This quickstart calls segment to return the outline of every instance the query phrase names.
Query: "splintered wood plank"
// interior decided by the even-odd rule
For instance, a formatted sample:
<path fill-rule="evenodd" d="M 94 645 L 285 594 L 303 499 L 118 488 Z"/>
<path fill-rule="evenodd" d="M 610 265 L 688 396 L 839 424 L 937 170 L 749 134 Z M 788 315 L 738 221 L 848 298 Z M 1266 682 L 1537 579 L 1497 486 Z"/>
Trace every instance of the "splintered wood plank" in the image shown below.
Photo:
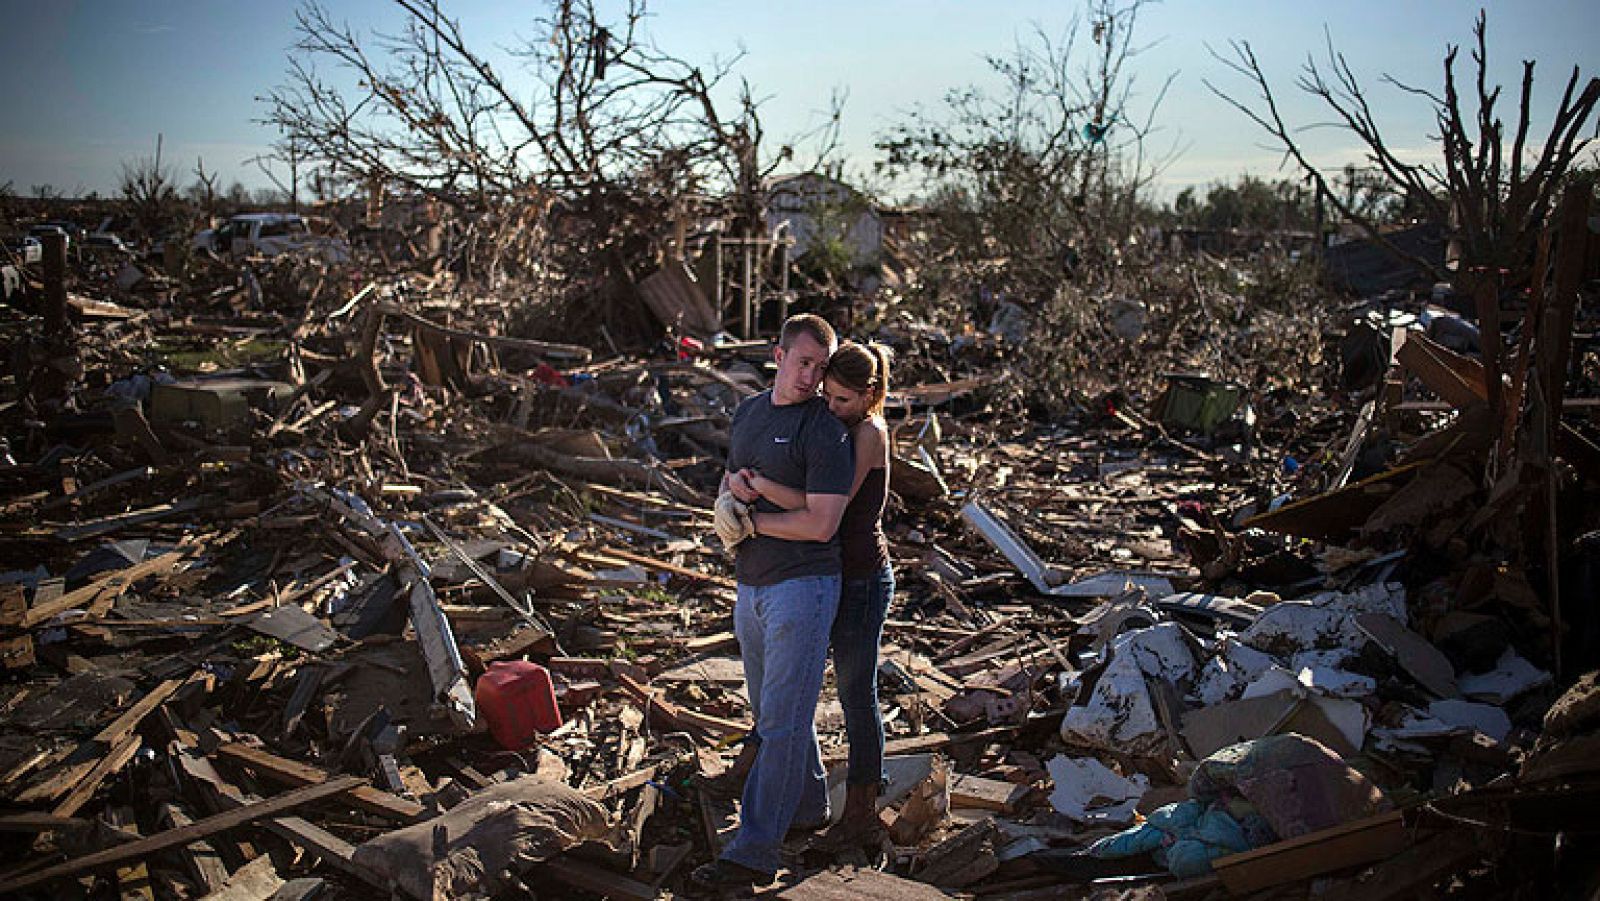
<path fill-rule="evenodd" d="M 582 790 L 583 794 L 592 799 L 600 801 L 636 788 L 655 778 L 661 773 L 670 769 L 679 762 L 675 759 L 670 759 L 650 765 L 607 782 L 587 787 Z"/>
<path fill-rule="evenodd" d="M 346 776 L 296 790 L 203 819 L 190 825 L 165 831 L 121 846 L 82 856 L 51 867 L 11 879 L 0 885 L 0 895 L 9 894 L 56 879 L 143 858 L 161 851 L 180 846 L 261 819 L 273 817 L 313 802 L 345 792 L 364 782 L 360 777 Z"/>
<path fill-rule="evenodd" d="M 216 755 L 250 768 L 266 779 L 292 786 L 303 786 L 324 783 L 331 775 L 316 767 L 274 755 L 264 750 L 240 743 L 230 743 L 217 748 Z M 369 785 L 360 785 L 347 792 L 345 798 L 356 808 L 395 820 L 410 822 L 421 816 L 425 809 L 422 805 Z"/>
<path fill-rule="evenodd" d="M 699 654 L 714 650 L 718 650 L 736 645 L 738 640 L 732 631 L 725 631 L 690 639 L 684 645 L 684 650 L 691 654 Z"/>
<path fill-rule="evenodd" d="M 1462 407 L 1487 400 L 1489 395 L 1488 382 L 1482 362 L 1455 353 L 1430 340 L 1419 332 L 1411 332 L 1395 356 L 1404 368 L 1418 376 L 1429 389 L 1454 406 Z"/>
<path fill-rule="evenodd" d="M 625 674 L 619 674 L 618 678 L 624 688 L 649 710 L 653 710 L 682 727 L 723 735 L 733 735 L 747 733 L 752 729 L 750 725 L 705 714 L 679 706 L 665 699 L 663 695 Z"/>
<path fill-rule="evenodd" d="M 218 891 L 228 882 L 230 873 L 216 849 L 209 841 L 199 840 L 183 847 L 179 852 L 189 873 L 207 895 Z M 177 828 L 191 825 L 194 821 L 183 808 L 171 803 L 164 803 L 161 808 L 161 826 L 168 828 Z"/>
<path fill-rule="evenodd" d="M 57 805 L 51 812 L 55 816 L 70 817 L 92 798 L 106 778 L 119 771 L 135 754 L 142 742 L 138 735 L 128 735 L 112 746 L 108 753 L 94 764 L 90 770 L 79 782 Z"/>
<path fill-rule="evenodd" d="M 9 791 L 8 787 L 18 782 L 36 769 L 53 766 L 68 758 L 72 752 L 73 748 L 65 743 L 54 748 L 47 746 L 38 748 L 34 753 L 18 762 L 0 781 L 0 788 Z M 20 795 L 10 800 L 20 803 L 26 803 Z"/>
<path fill-rule="evenodd" d="M 120 594 L 137 581 L 147 576 L 168 571 L 186 556 L 187 550 L 171 552 L 133 565 L 112 574 L 103 580 L 86 585 L 30 609 L 23 615 L 19 625 L 25 629 L 31 629 L 64 611 L 92 603 L 106 593 Z"/>
<path fill-rule="evenodd" d="M 1379 506 L 1430 461 L 1419 461 L 1402 465 L 1338 489 L 1285 504 L 1278 509 L 1257 515 L 1243 522 L 1240 526 L 1311 539 L 1337 541 L 1346 537 L 1360 527 Z"/>
<path fill-rule="evenodd" d="M 1032 786 L 1000 781 L 972 775 L 954 775 L 949 786 L 951 806 L 959 808 L 974 808 L 1002 812 L 1015 812 L 1019 803 L 1032 791 Z"/>
<path fill-rule="evenodd" d="M 385 893 L 391 891 L 386 878 L 355 862 L 353 858 L 354 845 L 299 816 L 278 816 L 267 820 L 262 824 L 268 831 L 312 853 L 324 863 Z M 212 765 L 210 759 L 186 751 L 177 757 L 179 767 L 186 777 L 203 786 L 216 805 L 225 810 L 232 811 L 260 801 L 257 797 L 244 793 L 221 776 Z"/>
<path fill-rule="evenodd" d="M 608 898 L 624 901 L 649 901 L 659 894 L 655 887 L 589 863 L 572 858 L 557 857 L 543 864 L 540 870 L 562 883 Z"/>
<path fill-rule="evenodd" d="M 147 865 L 141 860 L 116 869 L 119 897 L 123 901 L 154 901 L 155 897 Z M 138 835 L 135 816 L 131 808 L 119 807 L 109 811 L 107 820 L 118 830 L 136 839 Z"/>
<path fill-rule="evenodd" d="M 38 833 L 59 830 L 82 829 L 92 824 L 91 820 L 73 817 L 63 817 L 50 814 L 25 812 L 4 815 L 0 815 L 0 832 Z"/>
<path fill-rule="evenodd" d="M 184 680 L 170 679 L 163 682 L 146 695 L 95 736 L 95 740 L 106 742 L 115 742 L 134 731 L 143 720 L 184 684 Z"/>
<path fill-rule="evenodd" d="M 30 787 L 19 794 L 15 800 L 20 804 L 54 800 L 75 786 L 83 787 L 92 771 L 107 764 L 110 759 L 105 753 L 121 747 L 145 718 L 170 697 L 184 681 L 175 679 L 165 681 L 129 708 L 73 753 L 74 758 L 83 757 L 80 761 L 69 765 L 44 782 Z M 100 751 L 99 755 L 87 755 L 91 751 Z M 102 772 L 99 777 L 103 779 L 110 772 Z M 89 787 L 90 795 L 98 783 Z M 61 815 L 71 815 L 75 808 Z"/>
<path fill-rule="evenodd" d="M 884 756 L 893 756 L 926 753 L 942 749 L 951 745 L 983 742 L 1014 735 L 1018 728 L 1013 726 L 1001 726 L 977 732 L 953 734 L 941 732 L 888 740 L 885 745 Z M 824 756 L 824 763 L 832 765 L 846 760 L 847 752 L 843 749 Z"/>
<path fill-rule="evenodd" d="M 865 868 L 841 867 L 820 872 L 782 890 L 774 897 L 788 901 L 948 901 L 949 895 L 926 883 L 902 878 L 891 874 Z"/>
<path fill-rule="evenodd" d="M 1412 840 L 1399 811 L 1392 811 L 1214 860 L 1213 870 L 1233 894 L 1245 894 L 1391 856 L 1410 846 Z"/>
<path fill-rule="evenodd" d="M 608 546 L 602 551 L 605 555 L 637 564 L 644 567 L 698 581 L 705 581 L 734 591 L 737 586 L 735 581 L 724 576 L 691 569 L 655 558 Z"/>
<path fill-rule="evenodd" d="M 222 886 L 204 897 L 204 901 L 261 901 L 274 898 L 276 892 L 286 883 L 278 874 L 270 855 L 262 855 L 241 866 Z"/>
<path fill-rule="evenodd" d="M 204 496 L 184 500 L 170 504 L 162 504 L 139 510 L 60 528 L 55 533 L 55 537 L 62 541 L 75 542 L 115 532 L 124 528 L 155 521 L 211 506 L 217 499 L 211 496 Z"/>
<path fill-rule="evenodd" d="M 1484 852 L 1474 831 L 1465 829 L 1436 833 L 1388 860 L 1371 868 L 1370 874 L 1364 871 L 1361 878 L 1352 877 L 1335 881 L 1321 897 L 1326 901 L 1399 901 L 1406 898 L 1425 897 L 1429 886 Z"/>

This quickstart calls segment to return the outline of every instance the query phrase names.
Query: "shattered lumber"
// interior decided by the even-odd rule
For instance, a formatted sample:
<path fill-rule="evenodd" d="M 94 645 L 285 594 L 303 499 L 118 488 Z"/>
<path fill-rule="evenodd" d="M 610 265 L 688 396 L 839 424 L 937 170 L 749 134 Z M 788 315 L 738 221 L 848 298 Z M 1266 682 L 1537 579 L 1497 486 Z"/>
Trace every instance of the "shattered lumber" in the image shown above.
<path fill-rule="evenodd" d="M 723 736 L 736 736 L 750 732 L 750 725 L 704 714 L 675 704 L 665 699 L 664 695 L 642 684 L 627 674 L 618 674 L 620 684 L 645 708 L 646 713 L 656 713 L 680 729 L 711 733 Z"/>
<path fill-rule="evenodd" d="M 329 774 L 314 767 L 274 755 L 261 749 L 238 743 L 221 745 L 216 752 L 219 757 L 247 767 L 266 779 L 293 787 L 321 784 L 331 778 Z M 398 822 L 407 823 L 419 818 L 425 809 L 422 805 L 362 783 L 351 788 L 343 796 L 355 807 Z"/>
<path fill-rule="evenodd" d="M 344 776 L 323 783 L 305 787 L 231 811 L 113 848 L 83 856 L 55 866 L 0 883 L 0 893 L 14 892 L 64 876 L 70 876 L 98 868 L 140 858 L 166 849 L 180 846 L 261 819 L 274 816 L 340 793 L 364 782 L 360 777 Z"/>
<path fill-rule="evenodd" d="M 102 872 L 84 891 L 155 897 L 251 886 L 263 897 L 290 875 L 388 897 L 393 876 L 357 863 L 358 849 L 528 774 L 569 786 L 623 842 L 529 864 L 514 880 L 550 896 L 680 897 L 690 869 L 716 856 L 738 821 L 709 776 L 727 770 L 752 720 L 729 616 L 735 579 L 709 521 L 735 408 L 763 388 L 771 346 L 622 334 L 641 299 L 585 339 L 545 321 L 533 331 L 608 349 L 511 337 L 503 288 L 459 285 L 452 267 L 380 274 L 280 258 L 236 265 L 206 256 L 179 279 L 130 260 L 138 290 L 68 267 L 71 355 L 53 345 L 0 400 L 5 565 L 1 567 L 0 830 L 22 853 L 6 885 Z M 1039 356 L 978 326 L 954 332 L 889 296 L 871 333 L 898 352 L 889 416 L 895 443 L 884 531 L 897 582 L 878 675 L 890 785 L 879 811 L 904 839 L 872 871 L 823 866 L 790 845 L 793 878 L 776 897 L 1057 897 L 1128 888 L 1112 874 L 1140 871 L 1139 892 L 1213 901 L 1228 890 L 1397 898 L 1514 872 L 1538 893 L 1562 881 L 1551 841 L 1498 828 L 1582 821 L 1596 742 L 1591 614 L 1579 601 L 1593 584 L 1596 447 L 1591 243 L 1580 207 L 1563 205 L 1548 229 L 1538 279 L 1455 298 L 1478 325 L 1420 297 L 1376 300 L 1377 386 L 1343 391 L 1339 355 L 1307 352 L 1331 314 L 1296 306 L 1293 327 L 1196 276 L 1196 306 L 1172 323 L 1148 300 L 1143 334 L 1092 351 L 1056 346 L 1073 385 L 1046 399 L 1018 361 Z M 1124 842 L 1180 844 L 1182 817 L 1260 784 L 1250 849 L 1205 860 L 1205 874 L 1111 855 Z M 1218 371 L 1183 379 L 1238 391 L 1239 412 L 1207 432 L 1162 394 L 1169 373 L 1204 358 Z M 834 672 L 815 718 L 831 780 L 841 784 L 849 753 Z M 1147 371 L 1102 388 L 1099 356 L 1144 355 Z M 327 792 L 320 807 L 274 808 L 261 789 Z M 1314 772 L 1362 790 L 1352 803 L 1322 805 Z M 27 313 L 1 328 L 29 353 L 41 349 Z M 514 698 L 494 698 L 486 671 L 517 673 Z M 495 729 L 533 707 L 550 714 L 535 730 Z M 157 350 L 192 343 L 206 360 L 189 368 Z M 167 372 L 182 381 L 183 409 L 171 406 Z M 1594 850 L 1576 829 L 1573 858 Z"/>
<path fill-rule="evenodd" d="M 464 331 L 435 323 L 413 312 L 390 303 L 376 303 L 371 306 L 372 310 L 387 316 L 393 316 L 427 332 L 449 338 L 529 351 L 540 356 L 561 362 L 582 365 L 590 362 L 593 353 L 589 348 L 578 345 L 556 343 L 502 336 L 482 334 Z"/>

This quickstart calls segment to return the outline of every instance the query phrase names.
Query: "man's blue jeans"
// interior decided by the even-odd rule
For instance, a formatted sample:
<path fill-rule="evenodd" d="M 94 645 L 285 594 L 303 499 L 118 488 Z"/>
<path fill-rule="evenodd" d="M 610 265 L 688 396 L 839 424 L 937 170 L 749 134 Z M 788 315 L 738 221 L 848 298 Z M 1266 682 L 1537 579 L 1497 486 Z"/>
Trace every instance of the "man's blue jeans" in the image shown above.
<path fill-rule="evenodd" d="M 869 578 L 843 580 L 839 606 L 831 632 L 837 686 L 849 746 L 846 784 L 880 784 L 884 778 L 883 766 L 884 732 L 877 690 L 877 676 L 882 630 L 895 585 L 892 569 L 886 566 Z"/>
<path fill-rule="evenodd" d="M 815 713 L 824 673 L 830 631 L 839 602 L 840 578 L 835 575 L 794 579 L 769 586 L 738 585 L 734 622 L 760 747 L 743 791 L 738 833 L 722 852 L 722 858 L 765 873 L 775 872 L 780 865 L 779 848 L 792 822 L 819 822 L 828 816 L 826 776 L 815 729 Z"/>

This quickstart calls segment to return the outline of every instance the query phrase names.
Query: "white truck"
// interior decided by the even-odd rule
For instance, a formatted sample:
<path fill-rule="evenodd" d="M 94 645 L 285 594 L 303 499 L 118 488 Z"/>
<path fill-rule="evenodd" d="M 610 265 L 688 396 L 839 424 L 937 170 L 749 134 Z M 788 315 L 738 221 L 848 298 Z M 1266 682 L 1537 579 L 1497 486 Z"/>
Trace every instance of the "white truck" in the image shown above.
<path fill-rule="evenodd" d="M 311 253 L 332 262 L 341 262 L 349 259 L 349 247 L 342 239 L 313 233 L 303 218 L 297 214 L 275 213 L 247 213 L 233 216 L 219 228 L 203 230 L 194 237 L 193 246 L 198 250 L 208 250 L 223 255 L 235 256 L 254 255 L 270 257 L 285 253 Z"/>

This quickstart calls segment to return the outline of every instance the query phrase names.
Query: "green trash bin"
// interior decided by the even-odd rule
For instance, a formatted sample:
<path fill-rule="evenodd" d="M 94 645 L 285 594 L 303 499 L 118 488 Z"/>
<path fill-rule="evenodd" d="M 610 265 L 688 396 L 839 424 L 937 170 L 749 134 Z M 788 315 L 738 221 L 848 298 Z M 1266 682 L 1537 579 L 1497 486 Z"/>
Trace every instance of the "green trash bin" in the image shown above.
<path fill-rule="evenodd" d="M 1167 385 L 1157 404 L 1158 419 L 1165 428 L 1193 431 L 1208 434 L 1232 417 L 1238 408 L 1243 392 L 1242 387 L 1236 384 L 1218 381 L 1200 374 L 1170 373 L 1166 375 Z"/>

